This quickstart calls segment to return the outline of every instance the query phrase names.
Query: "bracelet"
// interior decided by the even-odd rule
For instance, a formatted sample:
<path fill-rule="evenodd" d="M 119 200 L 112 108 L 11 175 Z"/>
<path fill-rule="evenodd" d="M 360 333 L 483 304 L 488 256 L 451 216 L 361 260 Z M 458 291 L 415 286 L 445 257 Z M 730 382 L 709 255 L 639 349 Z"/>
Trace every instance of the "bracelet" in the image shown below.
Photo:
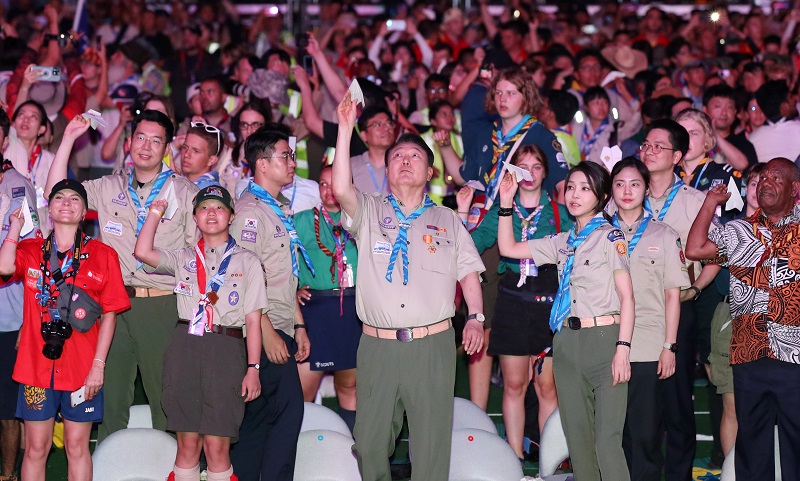
<path fill-rule="evenodd" d="M 467 214 L 468 216 L 469 212 L 470 211 L 457 211 L 458 214 Z"/>
<path fill-rule="evenodd" d="M 98 358 L 94 358 L 93 361 L 97 361 L 101 363 L 105 366 L 106 364 L 107 363 L 103 360 Z"/>
<path fill-rule="evenodd" d="M 4 243 L 7 242 L 17 245 L 18 243 L 18 241 L 7 237 L 3 240 Z"/>
<path fill-rule="evenodd" d="M 631 348 L 631 343 L 626 341 L 624 341 L 620 340 L 616 342 L 617 347 L 618 346 L 625 346 L 629 348 Z"/>
<path fill-rule="evenodd" d="M 695 302 L 700 295 L 701 293 L 701 290 L 696 286 L 692 285 L 686 290 L 692 290 L 696 293 L 693 299 Z"/>
<path fill-rule="evenodd" d="M 500 207 L 498 210 L 498 216 L 511 216 L 513 213 L 513 208 L 506 208 Z"/>
<path fill-rule="evenodd" d="M 158 215 L 159 218 L 163 217 L 163 213 L 160 212 L 155 209 L 151 208 L 149 210 L 150 212 L 155 214 Z"/>
<path fill-rule="evenodd" d="M 304 324 L 294 324 L 294 328 L 295 330 L 300 329 L 307 329 L 307 326 Z"/>

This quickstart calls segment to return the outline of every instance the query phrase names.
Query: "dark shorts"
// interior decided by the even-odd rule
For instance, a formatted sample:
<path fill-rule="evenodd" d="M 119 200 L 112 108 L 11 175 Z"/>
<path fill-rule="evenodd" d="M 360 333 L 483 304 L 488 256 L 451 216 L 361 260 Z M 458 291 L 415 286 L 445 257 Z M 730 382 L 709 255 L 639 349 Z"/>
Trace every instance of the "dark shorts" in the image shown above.
<path fill-rule="evenodd" d="M 351 369 L 356 367 L 357 352 L 362 332 L 362 324 L 356 315 L 355 297 L 353 288 L 352 295 L 344 295 L 342 306 L 342 313 L 340 317 L 340 299 L 337 291 L 326 291 L 310 290 L 312 297 L 300 308 L 307 328 L 311 349 L 308 359 L 312 371 L 331 371 Z M 345 294 L 352 294 L 349 290 Z"/>
<path fill-rule="evenodd" d="M 19 384 L 12 379 L 13 371 L 17 356 L 16 341 L 18 337 L 19 331 L 0 332 L 0 420 L 11 420 L 15 419 Z"/>
<path fill-rule="evenodd" d="M 493 321 L 488 350 L 489 355 L 502 355 L 521 356 L 538 355 L 548 347 L 552 346 L 553 334 L 549 326 L 550 313 L 558 287 L 558 275 L 556 266 L 548 265 L 539 268 L 539 275 L 535 277 L 528 277 L 526 283 L 518 288 L 519 274 L 509 271 L 503 274 L 498 286 L 498 294 L 493 317 Z"/>
<path fill-rule="evenodd" d="M 179 323 L 174 330 L 164 358 L 162 399 L 161 404 L 167 418 L 167 430 L 177 432 L 189 432 L 237 439 L 244 412 L 245 403 L 241 394 L 242 384 L 247 368 L 246 346 L 244 340 L 221 334 L 205 333 L 202 337 L 188 334 L 188 326 Z"/>
<path fill-rule="evenodd" d="M 74 407 L 71 406 L 71 391 L 63 391 L 25 385 L 20 385 L 18 389 L 16 417 L 26 421 L 44 421 L 55 417 L 59 410 L 63 419 L 74 422 L 101 422 L 103 417 L 103 389 L 90 401 L 86 401 Z"/>

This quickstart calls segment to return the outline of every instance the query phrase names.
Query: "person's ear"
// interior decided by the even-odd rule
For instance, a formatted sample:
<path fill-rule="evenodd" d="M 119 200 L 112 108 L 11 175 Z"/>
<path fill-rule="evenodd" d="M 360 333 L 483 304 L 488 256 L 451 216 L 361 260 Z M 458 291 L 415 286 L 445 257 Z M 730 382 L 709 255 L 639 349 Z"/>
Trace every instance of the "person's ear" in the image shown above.
<path fill-rule="evenodd" d="M 683 155 L 681 151 L 675 150 L 677 151 L 673 151 L 673 164 L 676 165 L 680 162 L 683 156 Z"/>
<path fill-rule="evenodd" d="M 47 129 L 46 125 L 44 124 L 42 124 L 39 128 L 37 132 L 37 138 L 39 138 L 43 136 L 46 133 Z"/>
<path fill-rule="evenodd" d="M 234 213 L 231 213 L 229 220 L 228 225 L 232 225 L 232 223 L 235 219 L 235 217 L 236 217 Z"/>

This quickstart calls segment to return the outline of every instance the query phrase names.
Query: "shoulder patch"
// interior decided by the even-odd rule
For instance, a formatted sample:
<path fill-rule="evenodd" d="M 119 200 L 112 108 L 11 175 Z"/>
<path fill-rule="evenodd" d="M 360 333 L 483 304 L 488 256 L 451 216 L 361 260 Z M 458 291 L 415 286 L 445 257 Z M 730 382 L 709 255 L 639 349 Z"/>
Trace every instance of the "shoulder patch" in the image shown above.
<path fill-rule="evenodd" d="M 732 175 L 736 178 L 742 178 L 742 172 L 741 172 L 737 170 L 733 170 Z"/>
<path fill-rule="evenodd" d="M 17 198 L 26 196 L 25 195 L 25 187 L 15 187 L 13 188 L 12 189 L 12 198 Z"/>
<path fill-rule="evenodd" d="M 561 143 L 557 140 L 559 139 L 554 139 L 552 143 L 552 145 L 553 149 L 557 152 L 562 152 L 562 148 Z"/>
<path fill-rule="evenodd" d="M 627 254 L 627 246 L 625 242 L 623 241 L 619 241 L 615 243 L 615 248 L 617 252 L 620 256 L 626 256 Z"/>
<path fill-rule="evenodd" d="M 608 233 L 607 237 L 610 242 L 615 242 L 620 241 L 625 239 L 624 235 L 621 230 L 617 229 L 613 229 Z"/>

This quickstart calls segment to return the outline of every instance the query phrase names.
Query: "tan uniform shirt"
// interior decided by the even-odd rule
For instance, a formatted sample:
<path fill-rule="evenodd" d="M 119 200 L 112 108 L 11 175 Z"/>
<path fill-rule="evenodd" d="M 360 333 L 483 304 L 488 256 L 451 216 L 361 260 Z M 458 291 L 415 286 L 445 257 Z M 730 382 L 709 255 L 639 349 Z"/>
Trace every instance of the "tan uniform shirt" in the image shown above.
<path fill-rule="evenodd" d="M 230 327 L 241 327 L 245 325 L 245 314 L 268 308 L 268 300 L 262 271 L 257 255 L 237 245 L 231 257 L 224 277 L 225 283 L 216 291 L 219 298 L 213 308 L 215 325 Z M 197 311 L 201 295 L 197 277 L 196 253 L 193 246 L 177 250 L 158 248 L 160 263 L 155 271 L 174 276 L 174 282 L 179 318 L 191 321 Z M 215 248 L 205 248 L 206 282 L 218 271 L 227 245 L 223 244 Z"/>
<path fill-rule="evenodd" d="M 124 284 L 128 286 L 152 288 L 162 290 L 174 290 L 174 281 L 172 276 L 152 272 L 143 268 L 137 269 L 137 261 L 133 254 L 136 241 L 137 215 L 137 208 L 130 198 L 128 187 L 128 174 L 110 175 L 94 180 L 84 181 L 83 185 L 87 192 L 89 209 L 98 211 L 98 220 L 101 231 L 100 236 L 102 241 L 118 252 Z M 174 184 L 175 194 L 179 204 L 178 210 L 170 220 L 162 219 L 155 240 L 155 246 L 167 249 L 179 249 L 196 245 L 198 238 L 198 232 L 192 213 L 192 201 L 198 190 L 192 182 L 174 173 L 164 184 L 161 193 L 165 193 L 170 184 Z M 134 187 L 139 197 L 140 204 L 144 206 L 155 182 L 155 178 L 140 188 L 134 181 Z"/>
<path fill-rule="evenodd" d="M 391 283 L 386 280 L 391 251 L 398 234 L 398 219 L 390 202 L 380 195 L 357 192 L 358 204 L 353 219 L 343 213 L 342 224 L 355 238 L 358 248 L 358 260 L 356 302 L 358 316 L 366 324 L 381 328 L 403 328 L 429 325 L 454 316 L 456 282 L 472 272 L 482 273 L 485 268 L 470 236 L 453 210 L 438 206 L 430 207 L 418 218 L 412 222 L 407 234 L 408 246 L 408 284 L 403 286 L 402 256 L 398 252 Z"/>
<path fill-rule="evenodd" d="M 294 336 L 294 317 L 297 306 L 296 295 L 298 280 L 292 273 L 291 250 L 290 237 L 279 217 L 273 212 L 272 208 L 249 192 L 245 192 L 236 203 L 235 208 L 236 216 L 230 228 L 230 233 L 241 246 L 256 253 L 261 262 L 266 282 L 269 305 L 266 311 L 274 328 L 282 331 L 290 336 Z M 288 206 L 289 201 L 281 195 L 277 199 L 281 205 Z M 304 262 L 302 255 L 298 251 L 297 262 Z"/>
<path fill-rule="evenodd" d="M 631 362 L 643 362 L 658 361 L 665 341 L 666 323 L 665 289 L 674 288 L 688 288 L 690 283 L 678 233 L 666 224 L 651 220 L 630 257 L 630 271 L 633 284 L 635 301 L 635 321 L 630 358 Z M 620 227 L 629 243 L 639 227 L 640 220 L 628 227 L 620 218 Z"/>
<path fill-rule="evenodd" d="M 360 192 L 369 193 L 380 193 L 384 195 L 388 195 L 390 191 L 386 178 L 386 171 L 385 166 L 375 167 L 370 162 L 369 151 L 357 156 L 351 157 L 351 169 L 354 185 Z"/>
<path fill-rule="evenodd" d="M 627 243 L 622 232 L 609 224 L 605 224 L 594 231 L 576 250 L 570 281 L 570 298 L 572 303 L 570 316 L 589 317 L 620 313 L 620 301 L 613 278 L 614 272 L 620 270 L 629 272 L 629 261 L 627 255 Z M 532 258 L 537 265 L 556 264 L 560 276 L 569 253 L 567 243 L 569 231 L 551 236 L 527 241 Z"/>

